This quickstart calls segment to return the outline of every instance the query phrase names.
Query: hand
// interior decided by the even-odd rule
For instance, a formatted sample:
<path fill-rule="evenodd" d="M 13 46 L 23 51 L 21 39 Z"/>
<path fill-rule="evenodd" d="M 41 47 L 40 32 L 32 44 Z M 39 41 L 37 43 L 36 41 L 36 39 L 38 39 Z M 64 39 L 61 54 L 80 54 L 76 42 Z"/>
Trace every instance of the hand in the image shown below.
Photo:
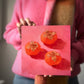
<path fill-rule="evenodd" d="M 47 76 L 51 77 L 54 75 L 43 75 L 45 77 L 49 77 Z"/>
<path fill-rule="evenodd" d="M 31 22 L 29 18 L 26 18 L 25 20 L 22 18 L 21 17 L 20 22 L 17 23 L 18 33 L 19 31 L 20 37 L 21 39 L 21 26 L 35 26 L 36 25 L 32 20 Z"/>

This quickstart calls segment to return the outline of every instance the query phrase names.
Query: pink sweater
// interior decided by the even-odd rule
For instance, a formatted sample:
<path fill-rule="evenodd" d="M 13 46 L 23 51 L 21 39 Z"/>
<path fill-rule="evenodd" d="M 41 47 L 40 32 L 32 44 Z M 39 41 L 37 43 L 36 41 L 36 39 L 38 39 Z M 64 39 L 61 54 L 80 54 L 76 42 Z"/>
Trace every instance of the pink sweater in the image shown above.
<path fill-rule="evenodd" d="M 10 23 L 6 26 L 6 30 L 4 34 L 4 39 L 5 39 L 7 43 L 12 44 L 17 51 L 18 49 L 18 51 L 15 62 L 14 63 L 12 69 L 13 72 L 17 74 L 25 77 L 34 78 L 35 76 L 31 74 L 24 72 L 26 73 L 22 73 L 22 69 L 21 64 L 22 66 L 21 47 L 21 40 L 19 34 L 17 30 L 16 23 L 19 22 L 20 18 L 24 18 L 24 19 L 28 17 L 31 18 L 29 19 L 33 21 L 37 24 L 35 25 L 47 25 L 49 21 L 51 14 L 55 1 L 56 0 L 16 0 L 16 1 L 15 5 L 12 19 Z M 76 0 L 76 8 L 74 17 L 74 21 L 72 30 L 71 45 L 71 54 L 73 58 L 75 63 L 74 70 L 72 73 L 72 77 L 76 75 L 80 72 L 80 64 L 84 62 L 84 0 Z M 77 36 L 76 35 L 76 30 L 78 31 Z"/>

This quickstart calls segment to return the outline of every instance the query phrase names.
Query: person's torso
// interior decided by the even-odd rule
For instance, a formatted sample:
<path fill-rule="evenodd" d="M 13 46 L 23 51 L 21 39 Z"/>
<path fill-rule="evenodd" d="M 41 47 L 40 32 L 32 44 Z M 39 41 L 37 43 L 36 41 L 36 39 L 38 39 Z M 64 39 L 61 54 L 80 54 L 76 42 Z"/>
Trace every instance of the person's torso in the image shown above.
<path fill-rule="evenodd" d="M 74 2 L 70 1 L 64 1 L 66 2 L 61 1 L 57 1 L 59 2 L 56 2 L 51 15 L 50 22 L 51 25 L 71 25 L 72 26 L 73 25 L 74 15 L 75 11 L 74 13 L 75 9 L 75 5 Z"/>
<path fill-rule="evenodd" d="M 45 20 L 46 4 L 47 0 L 36 0 L 36 2 L 35 3 L 31 3 L 35 1 L 31 0 L 23 0 L 22 9 L 21 7 L 20 13 L 20 17 L 26 18 L 31 17 L 29 18 L 37 24 L 35 25 L 44 25 L 43 22 L 44 18 Z M 76 17 L 73 17 L 75 12 L 74 11 L 75 6 L 73 5 L 66 5 L 68 6 L 60 4 L 56 4 L 54 9 L 55 10 L 53 15 L 52 13 L 53 16 L 50 17 L 52 17 L 51 22 L 53 20 L 53 23 L 51 24 L 58 24 L 62 25 L 63 23 L 65 25 L 70 24 L 70 25 L 74 23 L 72 23 L 73 19 L 76 19 Z M 32 76 L 32 75 L 28 73 L 24 73 L 22 74 L 21 70 L 22 71 L 21 65 L 22 67 L 22 62 L 21 51 L 19 50 L 21 52 L 18 52 L 18 55 L 16 60 L 14 64 L 12 69 L 13 71 L 14 72 L 22 75 L 22 76 L 31 77 L 33 78 L 35 76 Z M 79 72 L 79 68 L 80 69 L 77 64 L 76 68 L 78 69 L 76 72 L 75 70 L 75 74 L 78 74 Z M 73 34 L 72 32 L 73 36 L 73 40 L 74 40 L 75 34 L 75 28 L 74 30 L 75 26 L 73 29 Z M 50 9 L 49 7 L 49 11 L 53 12 L 50 10 Z M 76 6 L 77 4 L 77 0 L 76 1 Z M 74 16 L 77 16 L 77 12 L 76 15 Z M 67 19 L 64 19 L 65 17 Z M 19 65 L 20 66 L 17 65 L 18 63 Z M 25 71 L 28 72 L 28 70 Z M 52 19 L 54 18 L 55 20 Z M 22 15 L 21 13 L 22 11 Z M 64 15 L 64 18 L 63 17 Z"/>

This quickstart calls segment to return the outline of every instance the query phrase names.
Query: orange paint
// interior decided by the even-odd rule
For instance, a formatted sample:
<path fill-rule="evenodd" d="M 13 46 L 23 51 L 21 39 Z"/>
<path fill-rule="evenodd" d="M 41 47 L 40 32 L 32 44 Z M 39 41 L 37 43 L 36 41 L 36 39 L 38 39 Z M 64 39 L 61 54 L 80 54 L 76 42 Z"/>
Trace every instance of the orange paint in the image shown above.
<path fill-rule="evenodd" d="M 51 44 L 55 43 L 57 39 L 57 35 L 56 32 L 52 31 L 46 31 L 42 33 L 41 36 L 41 41 L 45 44 L 51 45 Z"/>
<path fill-rule="evenodd" d="M 40 45 L 38 42 L 30 41 L 32 42 L 28 42 L 25 46 L 25 50 L 28 55 L 37 55 L 40 51 L 41 50 Z"/>
<path fill-rule="evenodd" d="M 55 51 L 50 51 L 45 54 L 45 59 L 46 63 L 48 63 L 50 65 L 58 65 L 61 61 L 62 58 L 61 57 L 59 53 Z"/>

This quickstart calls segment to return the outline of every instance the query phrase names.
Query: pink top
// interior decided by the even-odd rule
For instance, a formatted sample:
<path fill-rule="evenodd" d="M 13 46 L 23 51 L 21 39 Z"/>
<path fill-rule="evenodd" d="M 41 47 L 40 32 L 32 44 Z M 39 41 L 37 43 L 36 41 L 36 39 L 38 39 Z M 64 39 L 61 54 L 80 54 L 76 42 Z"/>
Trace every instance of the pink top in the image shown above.
<path fill-rule="evenodd" d="M 15 5 L 12 19 L 10 23 L 6 26 L 6 30 L 4 34 L 4 39 L 6 39 L 6 42 L 13 45 L 16 50 L 18 50 L 17 56 L 12 68 L 12 71 L 17 74 L 25 77 L 34 78 L 35 76 L 31 74 L 22 73 L 22 64 L 21 49 L 22 51 L 21 46 L 21 41 L 17 28 L 16 23 L 19 22 L 20 18 L 24 18 L 24 19 L 29 17 L 30 19 L 31 20 L 35 22 L 37 26 L 38 25 L 47 25 L 50 18 L 51 13 L 55 2 L 55 0 L 16 0 L 16 4 Z M 84 25 L 84 0 L 76 0 L 76 9 L 75 13 L 73 26 L 72 31 L 71 45 L 72 49 L 71 48 L 72 53 L 71 53 L 74 59 L 75 64 L 74 69 L 72 73 L 72 77 L 73 76 L 77 75 L 80 71 L 80 64 L 84 62 L 84 27 L 83 29 Z M 75 33 L 76 35 L 76 30 L 78 30 L 77 37 L 74 36 L 76 36 Z"/>

